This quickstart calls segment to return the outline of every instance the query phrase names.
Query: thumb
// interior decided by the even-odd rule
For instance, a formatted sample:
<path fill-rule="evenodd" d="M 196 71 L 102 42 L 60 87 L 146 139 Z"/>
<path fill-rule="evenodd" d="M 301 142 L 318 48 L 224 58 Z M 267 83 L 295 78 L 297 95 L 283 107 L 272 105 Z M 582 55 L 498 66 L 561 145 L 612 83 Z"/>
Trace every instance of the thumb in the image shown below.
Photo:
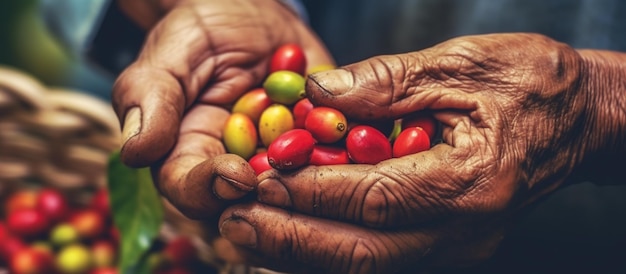
<path fill-rule="evenodd" d="M 141 167 L 151 165 L 160 159 L 172 148 L 176 141 L 181 118 L 185 105 L 185 99 L 178 81 L 170 74 L 164 70 L 142 68 L 135 66 L 131 66 L 121 74 L 114 85 L 112 99 L 114 108 L 122 125 L 122 141 L 121 156 L 124 163 L 133 167 Z"/>
<path fill-rule="evenodd" d="M 308 78 L 306 84 L 306 94 L 314 104 L 324 105 L 338 109 L 351 116 L 358 119 L 387 119 L 396 117 L 411 111 L 405 106 L 396 105 L 400 100 L 404 100 L 406 96 L 410 96 L 407 91 L 404 83 L 407 75 L 408 67 L 406 60 L 413 57 L 408 54 L 388 56 L 379 56 L 332 70 L 328 70 L 311 74 Z"/>

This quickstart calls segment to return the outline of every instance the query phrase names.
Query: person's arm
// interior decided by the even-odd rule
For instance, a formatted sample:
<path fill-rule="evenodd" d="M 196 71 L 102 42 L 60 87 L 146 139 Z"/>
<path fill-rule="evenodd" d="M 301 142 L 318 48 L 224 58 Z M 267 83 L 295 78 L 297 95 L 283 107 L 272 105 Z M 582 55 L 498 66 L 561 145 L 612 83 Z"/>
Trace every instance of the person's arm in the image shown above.
<path fill-rule="evenodd" d="M 626 162 L 626 54 L 620 52 L 596 50 L 578 50 L 582 57 L 584 65 L 583 67 L 587 75 L 585 86 L 581 92 L 585 92 L 588 99 L 586 106 L 589 117 L 586 128 L 580 134 L 594 137 L 588 139 L 593 141 L 586 144 L 583 165 L 584 176 L 597 182 L 618 183 L 622 184 L 626 182 L 619 179 Z M 593 180 L 598 178 L 602 180 Z"/>

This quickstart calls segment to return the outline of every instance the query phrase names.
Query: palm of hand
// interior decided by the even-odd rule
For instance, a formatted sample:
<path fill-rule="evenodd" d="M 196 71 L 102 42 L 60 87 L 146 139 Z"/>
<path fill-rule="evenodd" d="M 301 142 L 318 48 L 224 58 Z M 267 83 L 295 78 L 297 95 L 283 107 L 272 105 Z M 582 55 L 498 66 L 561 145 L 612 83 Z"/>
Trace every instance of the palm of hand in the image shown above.
<path fill-rule="evenodd" d="M 221 140 L 221 128 L 229 115 L 228 107 L 243 93 L 258 85 L 266 74 L 271 53 L 279 46 L 287 42 L 300 43 L 309 57 L 323 63 L 332 63 L 328 54 L 316 38 L 296 16 L 276 1 L 180 1 L 150 32 L 136 61 L 121 74 L 114 85 L 113 104 L 123 126 L 125 138 L 121 153 L 123 161 L 130 166 L 151 166 L 157 189 L 188 217 L 203 218 L 218 215 L 227 203 L 224 198 L 235 199 L 243 196 L 254 188 L 257 183 L 253 170 L 240 158 L 226 155 Z"/>

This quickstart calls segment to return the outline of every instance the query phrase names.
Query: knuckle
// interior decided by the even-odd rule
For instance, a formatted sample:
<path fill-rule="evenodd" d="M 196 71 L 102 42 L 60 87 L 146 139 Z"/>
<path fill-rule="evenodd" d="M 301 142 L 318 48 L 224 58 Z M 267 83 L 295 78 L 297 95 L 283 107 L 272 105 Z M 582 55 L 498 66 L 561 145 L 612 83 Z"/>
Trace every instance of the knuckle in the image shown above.
<path fill-rule="evenodd" d="M 113 90 L 112 90 L 114 97 L 114 99 L 118 95 L 120 96 L 125 93 L 126 90 L 129 85 L 133 83 L 133 80 L 138 72 L 138 70 L 134 64 L 129 65 L 124 71 L 122 71 L 115 81 L 113 85 Z"/>
<path fill-rule="evenodd" d="M 377 254 L 376 249 L 371 242 L 362 238 L 357 239 L 352 248 L 352 253 L 350 254 L 347 273 L 376 273 L 377 258 Z"/>
<path fill-rule="evenodd" d="M 376 180 L 367 190 L 364 196 L 362 204 L 362 221 L 366 226 L 375 227 L 381 227 L 388 223 L 388 219 L 390 207 L 389 196 L 393 197 L 389 191 L 389 190 L 381 180 Z"/>
<path fill-rule="evenodd" d="M 180 202 L 180 200 L 176 201 L 171 201 L 171 202 L 178 211 L 184 216 L 189 219 L 194 220 L 200 220 L 207 217 L 207 211 L 205 210 L 200 209 L 189 204 L 184 202 Z"/>
<path fill-rule="evenodd" d="M 451 39 L 447 45 L 447 51 L 448 53 L 460 56 L 470 56 L 475 54 L 477 49 L 479 48 L 479 44 L 472 40 L 466 37 L 459 38 Z"/>
<path fill-rule="evenodd" d="M 383 227 L 395 227 L 404 225 L 412 222 L 413 215 L 421 209 L 423 209 L 423 205 L 415 197 L 419 193 L 411 181 L 401 181 L 387 174 L 379 172 L 374 172 L 366 179 L 369 185 L 365 191 L 361 206 L 361 221 L 363 225 L 376 228 Z"/>
<path fill-rule="evenodd" d="M 184 206 L 179 203 L 173 201 L 168 199 L 164 199 L 164 210 L 167 212 L 166 215 L 171 216 L 177 216 L 181 218 L 181 219 L 198 220 L 202 218 L 200 215 L 199 211 Z"/>
<path fill-rule="evenodd" d="M 172 169 L 176 169 L 175 164 L 170 163 L 155 171 L 154 175 L 159 174 L 159 178 L 154 180 L 154 185 L 161 196 L 173 206 L 179 213 L 192 220 L 206 219 L 208 217 L 212 217 L 216 214 L 215 210 L 211 210 L 214 206 L 212 206 L 212 194 L 208 188 L 203 188 L 199 189 L 195 186 L 202 185 L 206 185 L 206 182 L 202 179 L 201 175 L 206 173 L 199 174 L 202 170 L 203 165 L 198 166 L 187 173 L 185 177 L 177 178 L 177 172 Z M 195 191 L 190 191 L 191 188 Z"/>

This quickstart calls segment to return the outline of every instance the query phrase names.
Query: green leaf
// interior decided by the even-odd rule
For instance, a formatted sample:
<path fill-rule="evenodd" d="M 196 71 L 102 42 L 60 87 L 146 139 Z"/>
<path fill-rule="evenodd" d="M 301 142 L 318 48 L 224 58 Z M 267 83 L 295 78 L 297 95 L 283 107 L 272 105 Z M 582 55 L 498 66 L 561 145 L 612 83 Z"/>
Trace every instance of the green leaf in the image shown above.
<path fill-rule="evenodd" d="M 119 151 L 112 154 L 109 160 L 108 179 L 108 184 L 113 220 L 121 235 L 120 257 L 119 268 L 121 274 L 138 273 L 138 269 L 144 269 L 145 257 L 152 246 L 158 234 L 163 221 L 163 207 L 159 194 L 154 186 L 150 172 L 148 168 L 135 169 L 128 167 L 121 162 Z"/>

